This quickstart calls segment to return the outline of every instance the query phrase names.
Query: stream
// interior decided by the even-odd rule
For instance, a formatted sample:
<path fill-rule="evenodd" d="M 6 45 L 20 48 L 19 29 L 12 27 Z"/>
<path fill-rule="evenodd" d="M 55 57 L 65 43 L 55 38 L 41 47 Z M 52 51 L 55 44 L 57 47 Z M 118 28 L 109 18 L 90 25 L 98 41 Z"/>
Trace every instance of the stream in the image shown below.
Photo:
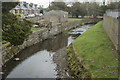
<path fill-rule="evenodd" d="M 75 39 L 80 35 L 82 34 L 87 30 L 93 26 L 93 24 L 90 24 L 82 26 L 76 28 L 69 31 L 68 34 L 59 34 L 53 37 L 38 43 L 32 46 L 26 48 L 21 51 L 16 55 L 15 56 L 14 58 L 10 60 L 4 65 L 3 70 L 5 74 L 3 75 L 3 79 L 8 78 L 6 79 L 15 78 L 57 78 L 57 74 L 56 65 L 57 67 L 56 63 L 54 63 L 53 59 L 53 55 L 57 53 L 56 52 L 64 47 L 68 47 L 74 40 Z M 21 60 L 16 61 L 15 58 L 19 58 Z"/>

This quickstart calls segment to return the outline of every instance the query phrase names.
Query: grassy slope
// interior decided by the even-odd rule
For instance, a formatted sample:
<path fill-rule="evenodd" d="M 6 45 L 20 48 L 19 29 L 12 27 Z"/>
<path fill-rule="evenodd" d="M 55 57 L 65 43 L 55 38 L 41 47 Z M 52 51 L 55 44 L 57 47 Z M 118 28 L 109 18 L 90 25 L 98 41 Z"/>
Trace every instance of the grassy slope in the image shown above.
<path fill-rule="evenodd" d="M 98 23 L 86 32 L 80 36 L 75 40 L 73 44 L 74 50 L 76 54 L 81 61 L 83 65 L 85 65 L 86 68 L 92 73 L 95 78 L 108 78 L 108 77 L 112 78 L 116 78 L 118 76 L 117 71 L 118 63 L 117 58 L 118 60 L 117 55 L 118 54 L 114 51 L 113 50 L 114 48 L 112 43 L 109 39 L 104 32 L 103 28 L 102 27 L 102 22 L 100 22 Z"/>

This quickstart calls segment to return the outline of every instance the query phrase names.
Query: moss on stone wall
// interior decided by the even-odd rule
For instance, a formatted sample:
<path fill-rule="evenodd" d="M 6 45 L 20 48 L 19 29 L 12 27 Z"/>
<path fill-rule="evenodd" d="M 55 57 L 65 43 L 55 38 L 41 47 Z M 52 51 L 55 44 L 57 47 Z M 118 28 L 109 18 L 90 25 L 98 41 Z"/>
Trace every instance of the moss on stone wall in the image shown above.
<path fill-rule="evenodd" d="M 6 54 L 4 58 L 4 60 L 8 60 L 9 59 L 13 57 L 13 55 L 14 55 L 20 50 L 20 46 L 10 46 L 12 47 L 7 47 L 6 50 Z M 6 62 L 7 61 L 5 61 L 5 62 Z"/>

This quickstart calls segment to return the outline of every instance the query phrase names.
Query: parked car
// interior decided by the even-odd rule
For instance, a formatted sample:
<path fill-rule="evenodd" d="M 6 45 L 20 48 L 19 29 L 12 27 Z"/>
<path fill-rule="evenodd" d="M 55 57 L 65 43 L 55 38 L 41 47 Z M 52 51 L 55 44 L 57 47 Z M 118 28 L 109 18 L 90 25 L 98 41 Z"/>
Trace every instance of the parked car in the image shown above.
<path fill-rule="evenodd" d="M 39 14 L 40 17 L 44 15 L 43 14 Z"/>
<path fill-rule="evenodd" d="M 33 14 L 29 14 L 28 17 L 32 17 L 31 18 L 36 16 Z"/>
<path fill-rule="evenodd" d="M 35 17 L 39 16 L 39 14 L 35 14 Z"/>

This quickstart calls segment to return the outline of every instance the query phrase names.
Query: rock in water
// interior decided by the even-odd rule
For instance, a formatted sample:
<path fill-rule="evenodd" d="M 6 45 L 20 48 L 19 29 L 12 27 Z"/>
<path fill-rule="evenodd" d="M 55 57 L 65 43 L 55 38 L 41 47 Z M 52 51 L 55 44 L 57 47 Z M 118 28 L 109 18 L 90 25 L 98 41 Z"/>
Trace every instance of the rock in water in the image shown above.
<path fill-rule="evenodd" d="M 13 59 L 16 61 L 17 61 L 21 60 L 18 58 Z"/>
<path fill-rule="evenodd" d="M 2 72 L 0 72 L 0 75 L 5 74 Z"/>

